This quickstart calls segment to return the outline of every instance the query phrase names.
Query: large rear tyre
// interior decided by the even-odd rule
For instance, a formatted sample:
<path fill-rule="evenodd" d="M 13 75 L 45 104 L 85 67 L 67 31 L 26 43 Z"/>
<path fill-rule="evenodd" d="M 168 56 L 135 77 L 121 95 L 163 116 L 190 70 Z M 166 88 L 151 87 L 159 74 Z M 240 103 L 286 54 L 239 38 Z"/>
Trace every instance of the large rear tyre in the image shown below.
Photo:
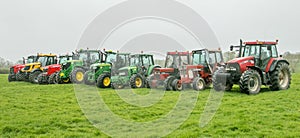
<path fill-rule="evenodd" d="M 130 80 L 130 84 L 131 88 L 143 88 L 144 86 L 144 81 L 141 75 L 137 74 L 135 74 L 131 76 Z"/>
<path fill-rule="evenodd" d="M 110 88 L 111 86 L 111 78 L 110 74 L 103 74 L 99 76 L 97 80 L 97 84 L 96 82 L 97 87 L 102 88 Z"/>
<path fill-rule="evenodd" d="M 261 77 L 259 73 L 255 70 L 249 69 L 250 70 L 246 70 L 242 75 L 239 82 L 240 90 L 245 93 L 253 95 L 251 94 L 258 94 L 260 91 L 262 83 L 261 81 Z"/>
<path fill-rule="evenodd" d="M 174 76 L 171 76 L 167 77 L 167 78 L 164 82 L 164 87 L 166 91 L 168 91 L 172 90 L 172 83 L 175 79 L 175 77 Z"/>
<path fill-rule="evenodd" d="M 276 68 L 271 74 L 271 84 L 270 89 L 274 91 L 281 90 L 285 90 L 289 88 L 291 83 L 291 71 L 288 64 L 286 63 L 279 63 Z"/>
<path fill-rule="evenodd" d="M 84 70 L 80 68 L 75 68 L 71 73 L 71 78 L 70 76 L 71 80 L 72 83 L 80 84 L 84 83 L 84 78 L 85 70 Z"/>
<path fill-rule="evenodd" d="M 197 91 L 201 91 L 205 89 L 206 87 L 206 83 L 204 79 L 199 77 L 196 77 L 193 81 L 193 89 Z"/>
<path fill-rule="evenodd" d="M 43 73 L 40 73 L 37 78 L 38 80 L 38 84 L 41 84 L 39 85 L 43 84 L 47 84 L 49 82 L 45 79 L 47 78 L 43 76 Z"/>
<path fill-rule="evenodd" d="M 84 83 L 87 85 L 95 85 L 96 81 L 95 82 L 94 74 L 91 74 L 94 76 L 90 79 L 89 77 L 92 72 L 91 71 L 87 71 L 84 75 Z"/>
<path fill-rule="evenodd" d="M 36 72 L 30 73 L 29 77 L 29 81 L 32 83 L 37 84 L 39 83 L 38 78 L 38 76 L 43 72 L 39 71 L 34 71 Z"/>

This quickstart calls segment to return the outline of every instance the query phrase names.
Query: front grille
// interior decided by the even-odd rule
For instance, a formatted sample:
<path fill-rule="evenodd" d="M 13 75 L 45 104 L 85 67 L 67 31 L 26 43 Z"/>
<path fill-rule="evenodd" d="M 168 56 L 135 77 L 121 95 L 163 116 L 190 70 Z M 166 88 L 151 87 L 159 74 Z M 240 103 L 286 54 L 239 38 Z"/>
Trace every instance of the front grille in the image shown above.
<path fill-rule="evenodd" d="M 30 70 L 30 66 L 25 66 L 23 70 Z"/>
<path fill-rule="evenodd" d="M 62 70 L 67 70 L 71 65 L 71 63 L 69 62 L 67 63 L 66 64 L 62 66 Z"/>
<path fill-rule="evenodd" d="M 240 67 L 238 63 L 229 63 L 226 68 L 226 69 L 230 69 L 235 68 L 237 73 L 241 73 L 240 70 L 241 72 Z"/>
<path fill-rule="evenodd" d="M 10 74 L 14 74 L 14 68 L 10 68 Z"/>

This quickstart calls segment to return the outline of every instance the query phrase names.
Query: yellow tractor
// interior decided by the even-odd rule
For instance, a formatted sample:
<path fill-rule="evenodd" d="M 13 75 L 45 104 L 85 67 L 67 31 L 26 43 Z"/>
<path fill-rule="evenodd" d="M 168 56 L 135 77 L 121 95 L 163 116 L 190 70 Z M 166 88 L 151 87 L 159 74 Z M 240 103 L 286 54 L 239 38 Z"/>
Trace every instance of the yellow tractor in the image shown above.
<path fill-rule="evenodd" d="M 42 73 L 43 72 L 47 71 L 49 65 L 57 64 L 57 55 L 53 54 L 37 54 L 37 62 L 28 64 L 26 64 L 24 68 L 19 71 L 17 75 L 21 80 L 28 81 L 34 83 L 38 83 L 38 75 Z"/>

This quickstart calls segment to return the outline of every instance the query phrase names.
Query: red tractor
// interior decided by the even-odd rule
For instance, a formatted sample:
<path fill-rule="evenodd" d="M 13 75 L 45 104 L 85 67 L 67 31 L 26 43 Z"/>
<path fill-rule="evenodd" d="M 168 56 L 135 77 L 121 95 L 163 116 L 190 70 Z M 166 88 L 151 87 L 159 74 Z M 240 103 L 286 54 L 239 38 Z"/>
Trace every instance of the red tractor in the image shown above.
<path fill-rule="evenodd" d="M 278 56 L 277 46 L 278 40 L 275 42 L 267 42 L 263 41 L 245 42 L 243 43 L 241 39 L 239 46 L 230 46 L 232 51 L 234 47 L 239 49 L 239 57 L 228 62 L 225 68 L 223 67 L 219 68 L 214 74 L 213 79 L 213 86 L 216 91 L 222 91 L 226 90 L 228 91 L 232 89 L 233 84 L 238 84 L 240 88 L 241 92 L 249 94 L 259 94 L 262 84 L 270 87 L 270 89 L 274 91 L 279 90 L 284 90 L 290 88 L 291 78 L 291 72 L 289 66 L 289 62 L 281 57 Z"/>
<path fill-rule="evenodd" d="M 148 77 L 147 80 L 150 88 L 156 88 L 159 86 L 164 86 L 165 82 L 168 82 L 170 78 L 167 77 L 172 76 L 176 76 L 174 75 L 178 74 L 178 68 L 183 65 L 187 65 L 191 63 L 191 56 L 190 52 L 186 51 L 188 52 L 167 52 L 167 54 L 165 64 L 165 68 L 154 68 L 153 74 Z M 164 87 L 166 90 L 170 90 L 173 88 L 169 85 L 168 85 Z"/>
<path fill-rule="evenodd" d="M 57 64 L 55 64 L 44 67 L 43 73 L 39 74 L 38 79 L 38 84 L 57 84 L 56 77 L 57 73 L 61 70 L 61 64 L 62 64 L 68 61 L 68 60 L 72 60 L 73 56 L 71 55 L 61 55 L 63 56 L 59 56 L 59 63 Z"/>
<path fill-rule="evenodd" d="M 184 65 L 179 68 L 179 73 L 175 76 L 169 76 L 170 81 L 166 82 L 166 86 L 170 85 L 175 91 L 180 91 L 184 89 L 184 86 L 191 87 L 195 90 L 199 91 L 203 90 L 207 87 L 209 87 L 212 82 L 212 72 L 219 66 L 223 65 L 224 61 L 223 60 L 222 51 L 220 50 L 211 50 L 204 49 L 200 50 L 196 50 L 192 52 L 192 54 L 193 60 L 192 65 Z"/>
<path fill-rule="evenodd" d="M 21 69 L 25 67 L 25 63 L 26 64 L 32 63 L 37 61 L 37 56 L 35 56 L 31 55 L 33 56 L 28 56 L 27 59 L 23 58 L 23 64 L 19 64 L 15 65 L 10 68 L 10 72 L 8 78 L 8 80 L 9 82 L 14 81 L 21 81 L 21 80 L 17 74 Z"/>

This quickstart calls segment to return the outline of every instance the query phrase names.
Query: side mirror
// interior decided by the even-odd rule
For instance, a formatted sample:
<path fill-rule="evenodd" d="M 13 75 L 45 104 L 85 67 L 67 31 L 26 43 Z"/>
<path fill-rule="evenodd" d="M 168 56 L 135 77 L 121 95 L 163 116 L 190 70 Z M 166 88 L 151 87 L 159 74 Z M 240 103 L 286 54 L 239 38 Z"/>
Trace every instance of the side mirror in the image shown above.
<path fill-rule="evenodd" d="M 233 46 L 230 46 L 230 51 L 233 51 Z"/>

